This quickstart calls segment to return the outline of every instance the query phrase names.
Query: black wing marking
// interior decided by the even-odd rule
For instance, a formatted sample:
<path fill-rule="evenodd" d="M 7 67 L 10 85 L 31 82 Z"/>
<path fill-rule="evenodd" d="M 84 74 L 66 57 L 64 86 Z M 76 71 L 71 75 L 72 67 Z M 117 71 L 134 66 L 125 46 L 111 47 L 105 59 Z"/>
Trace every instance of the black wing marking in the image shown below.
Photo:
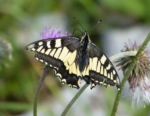
<path fill-rule="evenodd" d="M 115 69 L 113 65 L 109 59 L 95 44 L 91 43 L 90 45 L 89 54 L 89 65 L 87 65 L 87 66 L 83 72 L 84 77 L 82 78 L 88 83 L 90 83 L 91 80 L 91 89 L 97 85 L 97 84 L 101 84 L 105 86 L 112 86 L 116 85 L 119 91 L 120 87 L 120 82 L 119 77 L 116 70 Z"/>
<path fill-rule="evenodd" d="M 63 37 L 59 38 L 47 39 L 37 41 L 30 44 L 26 46 L 27 51 L 29 48 L 30 50 L 35 52 L 35 58 L 39 61 L 45 64 L 46 65 L 48 65 L 54 69 L 55 73 L 60 79 L 62 83 L 63 84 L 67 84 L 71 87 L 73 87 L 79 89 L 79 86 L 81 82 L 81 74 L 79 70 L 79 67 L 76 65 L 75 60 L 77 54 L 77 50 L 79 42 L 79 38 L 73 37 Z"/>

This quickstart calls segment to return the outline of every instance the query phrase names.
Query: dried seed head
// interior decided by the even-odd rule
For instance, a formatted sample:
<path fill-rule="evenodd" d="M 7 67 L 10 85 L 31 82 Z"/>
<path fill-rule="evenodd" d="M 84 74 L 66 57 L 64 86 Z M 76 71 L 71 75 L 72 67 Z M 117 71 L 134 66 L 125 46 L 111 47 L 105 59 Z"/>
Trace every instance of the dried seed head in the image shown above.
<path fill-rule="evenodd" d="M 150 73 L 150 66 L 149 55 L 149 51 L 145 50 L 140 55 L 133 70 L 132 70 L 128 79 L 129 85 L 129 90 L 132 95 L 132 103 L 133 107 L 139 105 L 145 106 L 145 103 L 150 103 L 150 77 L 149 79 Z M 117 66 L 120 66 L 124 74 L 125 74 L 129 67 L 131 63 L 134 58 L 134 56 L 130 56 L 122 58 L 117 61 Z M 130 41 L 129 45 L 125 44 L 125 49 L 121 51 L 123 52 L 130 51 L 138 51 L 140 47 L 136 43 L 132 44 Z"/>

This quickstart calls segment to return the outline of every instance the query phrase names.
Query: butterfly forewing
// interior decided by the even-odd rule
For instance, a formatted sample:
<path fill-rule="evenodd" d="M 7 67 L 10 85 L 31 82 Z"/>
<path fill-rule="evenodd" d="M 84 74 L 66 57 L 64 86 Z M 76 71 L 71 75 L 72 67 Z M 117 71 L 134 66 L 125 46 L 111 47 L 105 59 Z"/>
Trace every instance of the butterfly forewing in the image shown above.
<path fill-rule="evenodd" d="M 79 88 L 79 87 L 81 80 L 81 75 L 79 69 L 80 68 L 76 65 L 75 60 L 77 54 L 77 50 L 76 50 L 78 46 L 79 40 L 78 38 L 72 37 L 62 37 L 64 38 L 46 39 L 34 42 L 30 44 L 25 48 L 35 52 L 35 58 L 39 61 L 45 64 L 45 65 L 49 65 L 51 67 L 55 70 L 55 74 L 60 78 L 62 83 L 64 84 L 67 83 L 70 87 Z"/>

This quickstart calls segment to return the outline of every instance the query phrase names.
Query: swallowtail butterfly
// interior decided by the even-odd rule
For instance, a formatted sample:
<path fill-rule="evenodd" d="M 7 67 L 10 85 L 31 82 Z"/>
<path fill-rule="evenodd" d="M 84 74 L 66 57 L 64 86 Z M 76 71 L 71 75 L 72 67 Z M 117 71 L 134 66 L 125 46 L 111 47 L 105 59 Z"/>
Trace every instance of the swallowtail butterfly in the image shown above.
<path fill-rule="evenodd" d="M 119 91 L 120 87 L 120 81 L 117 73 L 114 67 L 111 62 L 105 54 L 93 43 L 91 41 L 88 32 L 84 31 L 81 37 L 70 36 L 54 38 L 49 38 L 42 40 L 37 41 L 30 44 L 26 46 L 26 50 L 30 49 L 30 50 L 35 52 L 35 58 L 39 61 L 49 66 L 54 69 L 55 73 L 59 78 L 60 79 L 62 84 L 68 84 L 70 87 L 79 89 L 80 87 L 81 81 L 83 80 L 88 84 L 92 83 L 91 84 L 91 89 L 95 87 L 98 83 L 99 84 L 106 86 L 116 86 Z"/>

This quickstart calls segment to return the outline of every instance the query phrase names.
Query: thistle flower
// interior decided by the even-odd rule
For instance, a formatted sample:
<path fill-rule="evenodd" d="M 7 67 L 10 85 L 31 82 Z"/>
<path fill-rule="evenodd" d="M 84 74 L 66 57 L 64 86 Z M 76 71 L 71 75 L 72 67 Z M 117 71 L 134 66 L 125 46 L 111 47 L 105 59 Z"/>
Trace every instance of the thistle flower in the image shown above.
<path fill-rule="evenodd" d="M 41 40 L 51 38 L 56 38 L 68 36 L 71 36 L 71 33 L 66 32 L 64 33 L 61 32 L 63 31 L 57 28 L 52 29 L 51 26 L 49 27 L 45 27 L 44 31 L 42 32 L 41 33 L 41 39 L 40 37 Z M 45 65 L 44 64 L 44 66 L 45 66 Z"/>
<path fill-rule="evenodd" d="M 145 105 L 150 103 L 150 76 L 150 66 L 149 55 L 147 49 L 140 54 L 140 55 L 136 64 L 133 70 L 132 70 L 128 79 L 129 87 L 129 91 L 132 97 L 132 106 L 141 106 L 145 107 Z M 134 57 L 135 56 L 127 56 L 129 57 L 124 57 L 118 60 L 118 66 L 120 66 L 123 71 L 124 75 L 125 74 L 129 67 L 131 62 Z M 136 44 L 137 43 L 132 44 L 131 41 L 129 45 L 127 45 L 126 43 L 124 51 L 123 49 L 122 52 L 131 51 L 139 51 L 137 50 L 141 47 Z"/>
<path fill-rule="evenodd" d="M 63 33 L 62 32 L 60 29 L 56 28 L 52 30 L 51 31 L 51 27 L 45 27 L 44 31 L 41 33 L 41 39 L 54 38 L 61 37 L 70 36 L 71 34 L 67 32 Z"/>

